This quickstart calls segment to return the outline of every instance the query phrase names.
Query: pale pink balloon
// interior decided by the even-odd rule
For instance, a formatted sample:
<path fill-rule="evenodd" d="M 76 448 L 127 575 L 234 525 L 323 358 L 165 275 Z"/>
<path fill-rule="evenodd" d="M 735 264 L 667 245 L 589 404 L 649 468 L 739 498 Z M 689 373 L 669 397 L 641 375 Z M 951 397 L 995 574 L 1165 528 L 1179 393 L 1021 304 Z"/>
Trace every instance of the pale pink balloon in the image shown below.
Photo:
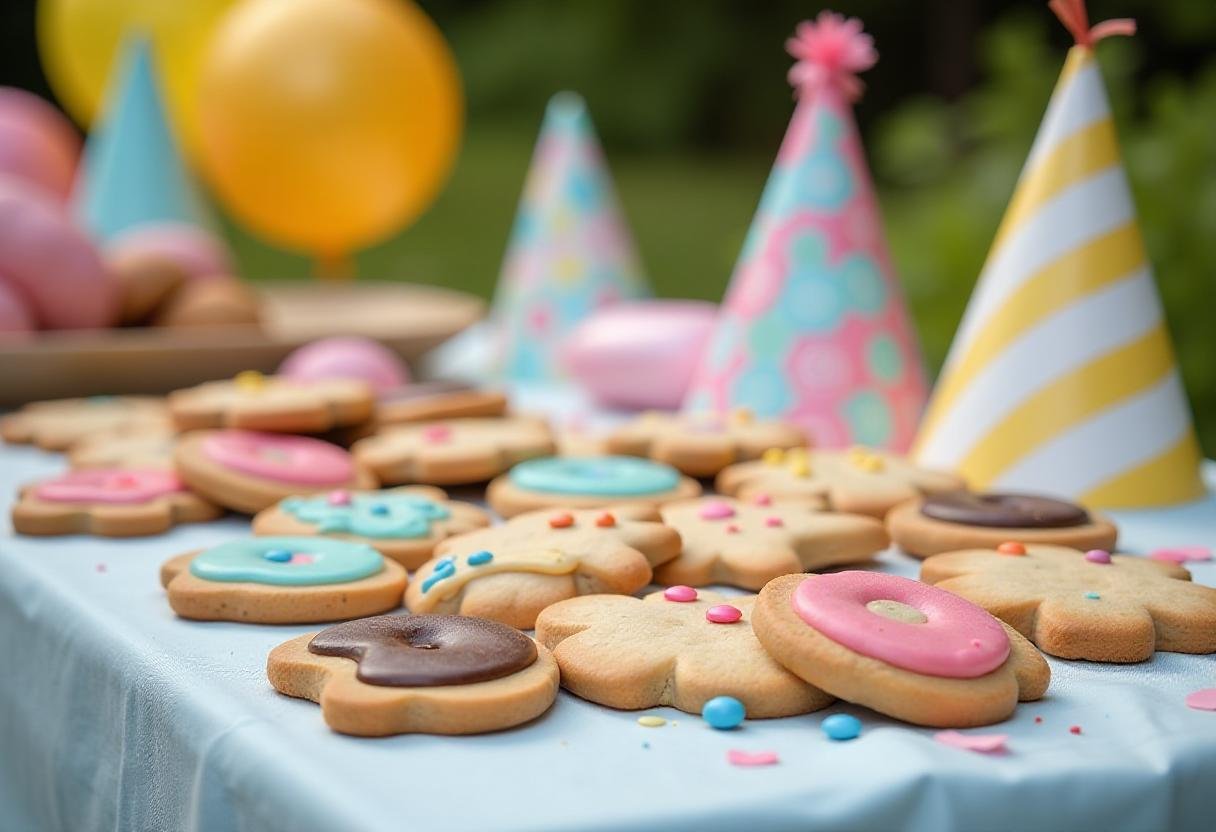
<path fill-rule="evenodd" d="M 43 328 L 67 329 L 104 327 L 112 323 L 117 312 L 117 287 L 110 278 L 92 241 L 73 224 L 63 208 L 42 188 L 8 177 L 0 177 L 0 271 L 27 302 L 39 326 Z"/>
<path fill-rule="evenodd" d="M 313 380 L 331 378 L 349 378 L 366 380 L 379 392 L 385 392 L 406 384 L 410 377 L 407 366 L 397 354 L 375 340 L 354 336 L 340 336 L 317 340 L 298 348 L 286 357 L 278 370 L 279 375 L 302 380 Z"/>
<path fill-rule="evenodd" d="M 236 276 L 230 249 L 225 241 L 209 230 L 188 223 L 164 222 L 139 225 L 120 234 L 105 246 L 106 259 L 120 258 L 130 255 L 159 255 L 178 265 L 193 279 L 206 279 L 223 276 Z"/>
<path fill-rule="evenodd" d="M 10 339 L 16 335 L 36 329 L 34 317 L 27 303 L 14 287 L 10 286 L 0 275 L 0 339 Z"/>
<path fill-rule="evenodd" d="M 81 139 L 69 120 L 52 105 L 32 93 L 12 87 L 0 87 L 0 174 L 16 177 L 44 188 L 61 202 L 65 202 L 72 188 L 81 148 Z"/>
<path fill-rule="evenodd" d="M 592 313 L 568 336 L 562 346 L 562 361 L 570 375 L 600 403 L 611 406 L 641 409 L 674 409 L 680 405 L 711 334 L 717 314 L 717 306 L 709 302 L 685 300 L 650 300 L 616 303 Z"/>

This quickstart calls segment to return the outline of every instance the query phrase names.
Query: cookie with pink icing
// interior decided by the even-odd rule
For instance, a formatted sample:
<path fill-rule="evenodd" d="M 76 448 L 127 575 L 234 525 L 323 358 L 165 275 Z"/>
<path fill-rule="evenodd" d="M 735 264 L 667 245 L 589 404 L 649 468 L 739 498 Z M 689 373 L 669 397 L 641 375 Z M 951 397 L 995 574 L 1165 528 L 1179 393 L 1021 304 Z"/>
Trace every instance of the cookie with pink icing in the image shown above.
<path fill-rule="evenodd" d="M 14 530 L 21 534 L 42 535 L 90 534 L 111 537 L 127 537 L 159 534 L 179 523 L 200 522 L 217 518 L 222 513 L 219 508 L 191 491 L 175 473 L 161 469 L 99 468 L 73 471 L 23 488 L 11 515 Z"/>
<path fill-rule="evenodd" d="M 267 376 L 255 371 L 245 371 L 230 380 L 209 382 L 171 393 L 167 401 L 173 420 L 179 430 L 230 428 L 290 433 L 317 433 L 361 424 L 370 420 L 374 414 L 375 396 L 373 386 L 364 380 L 347 378 L 299 379 L 281 376 Z"/>
<path fill-rule="evenodd" d="M 376 479 L 359 466 L 346 450 L 336 445 L 310 437 L 240 430 L 192 431 L 181 438 L 174 452 L 174 459 L 180 476 L 192 489 L 223 506 L 245 513 L 254 514 L 288 497 L 336 490 L 367 489 L 376 487 Z"/>
<path fill-rule="evenodd" d="M 908 722 L 934 727 L 955 728 L 989 725 L 1010 717 L 1018 702 L 1041 699 L 1050 681 L 1050 671 L 1045 659 L 1024 636 L 971 602 L 933 586 L 899 576 L 875 572 L 847 571 L 823 575 L 790 575 L 774 579 L 762 589 L 753 614 L 753 627 L 762 645 L 774 659 L 800 678 L 842 699 Z"/>

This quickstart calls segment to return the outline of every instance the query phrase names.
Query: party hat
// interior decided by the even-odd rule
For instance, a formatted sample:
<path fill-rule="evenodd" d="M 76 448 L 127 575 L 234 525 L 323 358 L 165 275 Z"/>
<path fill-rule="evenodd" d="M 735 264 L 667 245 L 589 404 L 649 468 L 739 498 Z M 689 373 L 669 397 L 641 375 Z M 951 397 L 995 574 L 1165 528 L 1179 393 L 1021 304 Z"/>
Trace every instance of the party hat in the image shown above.
<path fill-rule="evenodd" d="M 858 20 L 823 11 L 815 22 L 802 22 L 786 47 L 798 61 L 789 74 L 798 94 L 798 102 L 733 275 L 717 328 L 684 406 L 691 410 L 724 410 L 741 405 L 764 417 L 779 417 L 803 426 L 821 446 L 841 446 L 856 443 L 902 450 L 911 443 L 926 391 L 920 354 L 886 245 L 881 219 L 852 110 L 862 86 L 855 74 L 874 65 L 878 55 Z"/>
<path fill-rule="evenodd" d="M 543 380 L 561 375 L 557 360 L 560 344 L 571 328 L 597 307 L 621 299 L 643 297 L 649 293 L 628 229 L 617 203 L 608 171 L 582 97 L 566 92 L 554 96 L 549 103 L 522 196 L 494 301 L 494 315 L 502 341 L 503 370 L 507 376 L 525 380 Z"/>
<path fill-rule="evenodd" d="M 1050 5 L 1075 38 L 1034 143 L 950 351 L 915 448 L 922 462 L 958 469 L 977 488 L 1054 492 L 1100 508 L 1167 505 L 1201 495 L 1198 447 L 1120 155 L 1103 80 L 1093 54 L 1093 43 L 1110 34 L 1133 35 L 1134 22 L 1114 19 L 1090 28 L 1082 0 L 1057 0 Z"/>
<path fill-rule="evenodd" d="M 149 40 L 140 36 L 126 42 L 120 67 L 111 84 L 104 111 L 87 142 L 83 160 L 73 194 L 74 211 L 82 223 L 98 240 L 109 241 L 124 230 L 147 223 L 178 222 L 211 227 L 211 218 L 182 159 L 166 117 Z"/>

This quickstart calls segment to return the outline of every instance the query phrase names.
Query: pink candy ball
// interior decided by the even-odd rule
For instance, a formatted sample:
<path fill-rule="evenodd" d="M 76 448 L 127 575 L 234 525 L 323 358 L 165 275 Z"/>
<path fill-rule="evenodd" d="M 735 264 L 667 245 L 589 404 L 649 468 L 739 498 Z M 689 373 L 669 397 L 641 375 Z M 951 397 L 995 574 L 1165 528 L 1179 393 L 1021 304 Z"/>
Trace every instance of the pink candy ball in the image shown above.
<path fill-rule="evenodd" d="M 0 174 L 14 177 L 41 187 L 61 203 L 66 201 L 73 186 L 82 141 L 68 119 L 53 106 L 32 93 L 9 87 L 0 87 Z"/>
<path fill-rule="evenodd" d="M 206 229 L 186 223 L 165 222 L 140 225 L 125 231 L 105 246 L 105 253 L 108 261 L 136 255 L 162 257 L 183 269 L 190 279 L 205 279 L 236 275 L 229 247 L 221 238 Z"/>
<path fill-rule="evenodd" d="M 278 374 L 295 379 L 308 380 L 331 378 L 352 378 L 366 380 L 379 392 L 385 392 L 402 386 L 408 382 L 410 377 L 408 369 L 396 353 L 374 340 L 361 337 L 350 336 L 325 338 L 302 346 L 287 356 L 278 369 Z"/>
<path fill-rule="evenodd" d="M 726 624 L 738 622 L 742 617 L 742 612 L 738 608 L 728 604 L 714 605 L 706 611 L 706 618 L 709 622 Z"/>
<path fill-rule="evenodd" d="M 562 361 L 568 373 L 596 399 L 604 405 L 642 409 L 677 409 L 682 402 L 712 331 L 718 309 L 713 303 L 687 300 L 650 300 L 615 303 L 593 313 L 574 330 L 562 345 Z"/>

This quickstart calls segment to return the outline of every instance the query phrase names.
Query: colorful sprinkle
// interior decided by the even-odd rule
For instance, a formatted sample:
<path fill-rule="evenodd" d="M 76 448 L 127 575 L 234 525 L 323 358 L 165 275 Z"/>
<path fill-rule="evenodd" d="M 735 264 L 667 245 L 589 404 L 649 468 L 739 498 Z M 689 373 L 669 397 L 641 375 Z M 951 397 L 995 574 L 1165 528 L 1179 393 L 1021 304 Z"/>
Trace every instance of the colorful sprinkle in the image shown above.
<path fill-rule="evenodd" d="M 719 730 L 729 730 L 738 727 L 744 720 L 746 713 L 745 707 L 741 701 L 733 697 L 727 696 L 718 696 L 709 700 L 704 704 L 701 714 L 703 719 L 712 727 Z"/>
<path fill-rule="evenodd" d="M 574 525 L 574 518 L 569 512 L 552 516 L 548 521 L 551 528 L 568 528 Z"/>
<path fill-rule="evenodd" d="M 285 549 L 269 549 L 262 554 L 263 558 L 268 561 L 282 563 L 290 562 L 293 557 L 293 553 Z"/>
<path fill-rule="evenodd" d="M 1089 591 L 1084 594 L 1084 597 L 1089 600 L 1100 600 L 1100 596 L 1098 592 Z"/>
<path fill-rule="evenodd" d="M 637 724 L 644 727 L 648 727 L 652 728 L 656 727 L 660 727 L 666 724 L 667 720 L 663 717 L 652 715 L 645 715 L 637 718 Z"/>
<path fill-rule="evenodd" d="M 781 465 L 785 458 L 785 451 L 780 448 L 770 448 L 762 453 L 762 460 L 765 464 L 774 466 Z"/>
<path fill-rule="evenodd" d="M 315 556 L 311 554 L 296 553 L 292 555 L 289 563 L 293 565 L 308 565 L 315 562 Z"/>
<path fill-rule="evenodd" d="M 809 477 L 811 474 L 810 466 L 807 460 L 803 458 L 796 458 L 789 463 L 789 471 L 795 476 L 805 478 Z"/>
<path fill-rule="evenodd" d="M 261 372 L 254 370 L 245 370 L 237 374 L 234 378 L 234 384 L 240 389 L 246 391 L 258 391 L 262 389 L 266 386 L 266 378 Z"/>
<path fill-rule="evenodd" d="M 756 767 L 772 765 L 779 763 L 779 758 L 777 753 L 773 751 L 749 752 L 731 748 L 727 753 L 727 760 L 729 764 L 741 767 Z"/>
<path fill-rule="evenodd" d="M 597 517 L 595 523 L 597 527 L 607 528 L 616 526 L 616 521 L 613 514 L 606 512 Z"/>
<path fill-rule="evenodd" d="M 1208 688 L 1195 691 L 1187 695 L 1185 699 L 1185 704 L 1192 709 L 1211 711 L 1216 711 L 1216 688 Z"/>
<path fill-rule="evenodd" d="M 770 506 L 772 503 L 772 496 L 766 493 L 759 493 L 753 499 L 754 505 L 764 507 Z"/>
<path fill-rule="evenodd" d="M 1083 732 L 1081 726 L 1077 725 L 1073 725 L 1069 727 L 1069 732 L 1074 735 L 1079 735 Z"/>
<path fill-rule="evenodd" d="M 329 493 L 326 499 L 328 504 L 334 506 L 346 506 L 351 504 L 352 500 L 350 492 L 345 490 L 336 490 Z"/>
<path fill-rule="evenodd" d="M 1014 541 L 1009 541 L 1001 544 L 997 547 L 997 551 L 1002 554 L 1019 556 L 1026 555 L 1026 548 L 1022 543 Z"/>
<path fill-rule="evenodd" d="M 729 534 L 736 534 L 740 532 L 741 528 L 736 524 L 728 524 L 724 529 L 725 532 Z"/>
<path fill-rule="evenodd" d="M 453 559 L 446 558 L 437 562 L 431 574 L 423 582 L 421 588 L 424 593 L 426 592 L 437 583 L 451 577 L 455 574 L 455 564 Z"/>
<path fill-rule="evenodd" d="M 699 510 L 698 514 L 703 519 L 709 520 L 724 519 L 736 516 L 736 510 L 728 503 L 721 501 L 714 500 L 705 502 Z"/>
<path fill-rule="evenodd" d="M 1099 549 L 1093 549 L 1086 552 L 1084 556 L 1087 561 L 1096 564 L 1111 564 L 1111 556 L 1108 551 Z"/>
<path fill-rule="evenodd" d="M 947 730 L 936 733 L 933 738 L 938 743 L 956 748 L 983 753 L 991 753 L 1005 750 L 1006 743 L 1008 739 L 1008 734 L 965 734 L 952 730 Z"/>
<path fill-rule="evenodd" d="M 110 480 L 114 485 L 120 488 L 128 488 L 138 485 L 140 482 L 139 478 L 131 474 L 117 474 Z"/>
<path fill-rule="evenodd" d="M 107 567 L 105 563 L 98 563 L 96 566 L 96 571 L 99 573 L 103 573 L 107 572 Z"/>
<path fill-rule="evenodd" d="M 855 739 L 862 733 L 862 722 L 852 715 L 844 714 L 835 714 L 825 718 L 821 723 L 821 729 L 829 739 L 836 741 L 845 741 Z"/>
<path fill-rule="evenodd" d="M 1037 724 L 1042 724 L 1043 720 L 1044 719 L 1040 716 L 1035 716 L 1034 719 L 1034 723 Z"/>
<path fill-rule="evenodd" d="M 390 508 L 386 504 L 380 503 L 370 505 L 369 510 L 372 515 L 383 516 L 390 514 Z"/>
<path fill-rule="evenodd" d="M 1174 563 L 1182 563 L 1190 561 L 1207 561 L 1213 558 L 1211 549 L 1207 547 L 1194 545 L 1163 548 L 1156 549 L 1149 554 L 1150 559 Z"/>
<path fill-rule="evenodd" d="M 698 596 L 697 590 L 692 587 L 684 585 L 676 585 L 667 588 L 664 592 L 664 598 L 669 601 L 676 602 L 691 602 L 697 600 Z"/>
<path fill-rule="evenodd" d="M 767 527 L 780 527 L 784 525 L 783 520 L 779 517 L 775 516 L 771 516 L 766 518 L 764 522 Z"/>
<path fill-rule="evenodd" d="M 438 444 L 447 442 L 452 437 L 452 430 L 449 426 L 441 424 L 436 424 L 424 428 L 421 433 L 422 438 L 425 442 L 433 444 Z"/>
<path fill-rule="evenodd" d="M 713 623 L 727 624 L 739 621 L 742 617 L 742 612 L 737 608 L 728 604 L 714 605 L 706 611 L 706 619 Z"/>
<path fill-rule="evenodd" d="M 494 557 L 492 553 L 485 550 L 481 550 L 468 556 L 467 561 L 470 566 L 479 566 L 490 562 Z"/>

